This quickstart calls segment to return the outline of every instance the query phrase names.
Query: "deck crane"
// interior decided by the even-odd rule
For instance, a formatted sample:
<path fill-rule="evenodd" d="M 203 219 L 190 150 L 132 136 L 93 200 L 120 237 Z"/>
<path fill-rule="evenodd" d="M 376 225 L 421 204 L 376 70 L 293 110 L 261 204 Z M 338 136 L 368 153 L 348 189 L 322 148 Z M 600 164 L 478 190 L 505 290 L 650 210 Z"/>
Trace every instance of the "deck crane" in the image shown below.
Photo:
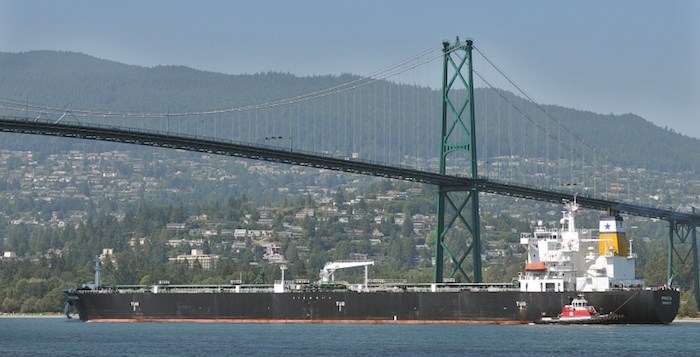
<path fill-rule="evenodd" d="M 365 266 L 365 279 L 364 286 L 366 290 L 368 286 L 368 265 L 374 265 L 374 261 L 338 261 L 336 262 L 328 262 L 320 272 L 321 283 L 327 283 L 334 282 L 334 274 L 336 270 L 343 269 Z"/>

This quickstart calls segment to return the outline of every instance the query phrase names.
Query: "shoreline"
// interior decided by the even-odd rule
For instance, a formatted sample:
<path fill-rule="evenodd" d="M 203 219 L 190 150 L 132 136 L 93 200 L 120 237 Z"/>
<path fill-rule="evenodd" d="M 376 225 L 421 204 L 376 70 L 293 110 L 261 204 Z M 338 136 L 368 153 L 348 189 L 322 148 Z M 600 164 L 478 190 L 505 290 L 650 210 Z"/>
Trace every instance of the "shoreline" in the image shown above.
<path fill-rule="evenodd" d="M 60 313 L 0 313 L 0 319 L 35 318 L 66 318 L 64 314 Z M 672 323 L 700 323 L 700 317 L 676 317 Z"/>
<path fill-rule="evenodd" d="M 0 313 L 0 319 L 7 318 L 65 318 L 65 315 L 61 313 Z"/>

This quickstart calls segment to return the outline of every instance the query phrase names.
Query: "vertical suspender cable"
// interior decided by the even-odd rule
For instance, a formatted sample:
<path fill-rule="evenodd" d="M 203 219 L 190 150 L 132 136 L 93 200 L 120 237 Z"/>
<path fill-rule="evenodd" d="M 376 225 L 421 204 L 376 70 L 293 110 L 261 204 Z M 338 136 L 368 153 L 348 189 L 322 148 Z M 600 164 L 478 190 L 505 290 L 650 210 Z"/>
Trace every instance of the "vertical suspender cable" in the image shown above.
<path fill-rule="evenodd" d="M 312 131 L 313 131 L 311 140 L 312 142 L 312 151 L 316 152 L 316 147 L 318 139 L 317 132 L 317 125 L 318 127 L 317 119 L 317 115 L 318 115 L 317 111 L 318 99 L 314 100 L 313 101 L 312 113 L 313 112 L 312 120 L 311 124 L 313 128 Z"/>
<path fill-rule="evenodd" d="M 488 116 L 489 113 L 487 93 L 485 90 L 481 90 L 481 94 L 483 102 L 482 108 L 482 120 L 484 128 L 482 132 L 484 133 L 483 137 L 484 143 L 486 150 L 482 152 L 484 160 L 485 170 L 485 175 L 489 178 L 489 158 L 491 155 L 491 149 L 489 146 L 489 124 L 490 120 Z"/>
<path fill-rule="evenodd" d="M 389 102 L 388 91 L 387 92 L 388 86 L 388 82 L 382 82 L 383 93 L 383 97 L 382 104 L 383 102 L 382 117 L 382 128 L 381 128 L 383 135 L 383 141 L 382 145 L 383 151 L 383 158 L 384 162 L 391 162 L 387 156 L 387 148 L 390 144 L 389 141 L 389 137 L 387 127 L 387 103 Z"/>
<path fill-rule="evenodd" d="M 372 85 L 372 92 L 373 92 L 371 108 L 372 108 L 372 130 L 370 130 L 371 134 L 371 148 L 373 156 L 375 161 L 380 162 L 379 157 L 378 135 L 377 118 L 377 87 L 376 83 Z"/>
<path fill-rule="evenodd" d="M 558 185 L 561 186 L 562 184 L 562 174 L 561 170 L 562 166 L 561 163 L 563 163 L 563 156 L 561 148 L 562 143 L 561 140 L 561 126 L 557 126 L 557 167 L 558 175 L 557 173 L 558 182 L 559 180 Z"/>
<path fill-rule="evenodd" d="M 341 156 L 345 156 L 345 148 L 342 144 L 341 137 L 341 120 L 340 107 L 341 109 L 340 100 L 340 93 L 335 94 L 336 100 L 336 113 L 335 120 L 336 126 L 335 124 L 336 138 L 336 145 L 338 145 L 338 151 Z"/>
<path fill-rule="evenodd" d="M 349 136 L 348 131 L 348 123 L 349 119 L 348 112 L 348 98 L 349 94 L 347 93 L 346 92 L 343 96 L 343 106 L 344 110 L 343 121 L 343 126 L 344 130 L 343 137 L 343 146 L 345 154 L 345 155 L 349 155 L 348 153 L 349 145 L 348 140 Z"/>
<path fill-rule="evenodd" d="M 418 143 L 417 136 L 417 129 L 416 131 L 417 123 L 417 115 L 416 111 L 417 109 L 416 105 L 418 100 L 417 93 L 418 92 L 416 84 L 414 80 L 414 84 L 411 88 L 412 92 L 412 98 L 411 104 L 412 108 L 411 113 L 411 119 L 412 117 L 411 124 L 412 142 L 410 146 L 413 149 L 411 154 L 413 157 L 413 167 L 417 166 L 417 162 L 416 160 L 417 156 L 416 152 Z"/>

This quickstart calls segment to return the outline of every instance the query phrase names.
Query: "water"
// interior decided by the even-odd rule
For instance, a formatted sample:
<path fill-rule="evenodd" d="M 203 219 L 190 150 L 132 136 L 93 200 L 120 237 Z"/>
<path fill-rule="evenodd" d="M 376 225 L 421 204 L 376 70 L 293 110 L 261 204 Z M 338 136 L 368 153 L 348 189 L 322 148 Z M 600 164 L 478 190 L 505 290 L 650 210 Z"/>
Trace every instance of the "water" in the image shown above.
<path fill-rule="evenodd" d="M 137 355 L 166 356 L 232 355 L 287 356 L 292 355 L 321 356 L 479 356 L 653 356 L 700 356 L 700 323 L 676 322 L 668 326 L 631 325 L 609 326 L 555 326 L 533 325 L 498 326 L 442 325 L 390 325 L 244 324 L 104 323 L 87 323 L 59 318 L 0 318 L 0 356 L 132 356 Z"/>

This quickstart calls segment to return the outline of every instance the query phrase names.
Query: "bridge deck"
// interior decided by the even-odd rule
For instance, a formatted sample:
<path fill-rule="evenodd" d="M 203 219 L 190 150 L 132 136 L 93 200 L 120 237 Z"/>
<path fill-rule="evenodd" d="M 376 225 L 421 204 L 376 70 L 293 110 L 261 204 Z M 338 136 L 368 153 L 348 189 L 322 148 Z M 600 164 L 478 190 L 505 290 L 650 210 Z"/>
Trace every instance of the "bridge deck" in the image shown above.
<path fill-rule="evenodd" d="M 391 166 L 374 162 L 352 159 L 343 159 L 316 153 L 207 138 L 175 135 L 163 132 L 136 130 L 111 126 L 57 123 L 12 116 L 0 116 L 0 131 L 27 134 L 58 136 L 177 149 L 220 155 L 231 156 L 324 169 L 410 181 L 436 185 L 444 190 L 461 191 L 474 189 L 483 192 L 555 203 L 560 203 L 573 200 L 574 194 L 500 182 L 485 178 L 476 179 L 435 173 L 406 167 Z M 599 210 L 612 209 L 624 214 L 664 220 L 678 224 L 697 226 L 700 221 L 700 216 L 684 213 L 631 204 L 577 194 L 576 199 L 581 207 Z"/>

